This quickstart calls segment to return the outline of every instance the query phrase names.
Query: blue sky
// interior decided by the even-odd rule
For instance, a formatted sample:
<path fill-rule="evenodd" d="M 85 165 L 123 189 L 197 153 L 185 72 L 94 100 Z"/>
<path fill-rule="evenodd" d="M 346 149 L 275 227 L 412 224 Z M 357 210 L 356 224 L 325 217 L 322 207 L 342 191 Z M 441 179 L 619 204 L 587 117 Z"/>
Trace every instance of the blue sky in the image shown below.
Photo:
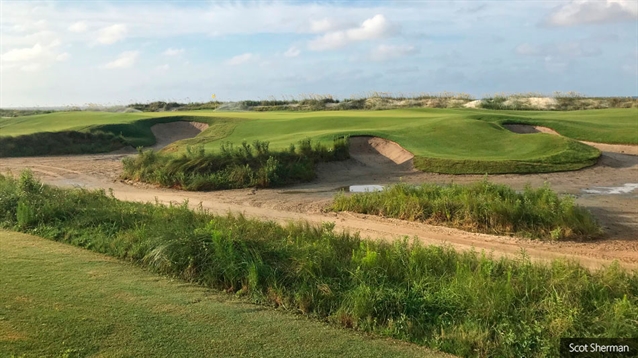
<path fill-rule="evenodd" d="M 188 1 L 176 2 L 142 1 L 119 2 L 113 1 L 1 1 L 2 77 L 1 107 L 101 104 L 123 104 L 156 100 L 207 101 L 214 92 L 220 101 L 320 94 L 330 94 L 340 98 L 362 95 L 374 91 L 410 94 L 449 91 L 468 93 L 477 97 L 498 92 L 534 92 L 575 91 L 594 96 L 638 96 L 638 2 L 633 0 L 475 1 L 375 1 L 361 2 L 327 1 Z"/>

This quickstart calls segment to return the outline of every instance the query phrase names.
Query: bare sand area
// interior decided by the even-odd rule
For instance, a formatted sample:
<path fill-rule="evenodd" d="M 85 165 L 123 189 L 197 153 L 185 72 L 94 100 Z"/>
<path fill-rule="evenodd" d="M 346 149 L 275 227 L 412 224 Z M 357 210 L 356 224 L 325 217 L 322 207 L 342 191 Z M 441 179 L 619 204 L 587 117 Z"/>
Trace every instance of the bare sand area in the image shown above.
<path fill-rule="evenodd" d="M 490 181 L 509 185 L 520 190 L 527 184 L 538 186 L 548 183 L 558 193 L 575 195 L 577 203 L 590 209 L 600 221 L 606 232 L 605 238 L 594 242 L 542 242 L 523 239 L 466 232 L 450 228 L 360 214 L 326 212 L 334 195 L 341 189 L 350 185 L 408 183 L 467 183 L 483 180 L 482 175 L 448 175 L 418 172 L 411 167 L 411 154 L 393 142 L 374 137 L 354 137 L 351 144 L 352 158 L 346 161 L 319 164 L 318 178 L 312 182 L 283 188 L 258 190 L 245 189 L 210 192 L 189 192 L 155 187 L 146 184 L 122 182 L 119 178 L 122 168 L 121 159 L 128 154 L 118 154 L 17 158 L 0 158 L 0 172 L 18 173 L 28 167 L 46 183 L 66 187 L 113 189 L 113 195 L 122 200 L 139 201 L 182 202 L 187 199 L 192 206 L 201 205 L 213 213 L 224 214 L 229 212 L 242 213 L 249 217 L 283 222 L 305 220 L 312 223 L 335 222 L 337 230 L 359 231 L 364 238 L 391 240 L 407 236 L 429 244 L 446 244 L 462 250 L 484 251 L 495 256 L 520 257 L 522 252 L 534 260 L 542 261 L 560 258 L 575 259 L 588 267 L 595 268 L 611 264 L 614 259 L 625 267 L 638 269 L 638 190 L 605 191 L 595 188 L 617 188 L 629 183 L 638 183 L 638 156 L 608 152 L 604 152 L 598 163 L 592 167 L 571 172 L 518 175 L 490 175 Z"/>

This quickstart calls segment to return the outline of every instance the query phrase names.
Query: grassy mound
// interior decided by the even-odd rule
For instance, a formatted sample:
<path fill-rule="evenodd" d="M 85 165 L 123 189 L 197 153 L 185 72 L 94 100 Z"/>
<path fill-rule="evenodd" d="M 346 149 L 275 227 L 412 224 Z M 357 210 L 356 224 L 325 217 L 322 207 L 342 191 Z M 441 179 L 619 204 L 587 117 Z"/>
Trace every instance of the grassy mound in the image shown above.
<path fill-rule="evenodd" d="M 615 265 L 593 273 L 575 264 L 558 261 L 549 266 L 532 263 L 527 260 L 494 260 L 473 252 L 459 253 L 447 248 L 400 241 L 393 243 L 363 240 L 353 235 L 335 233 L 329 223 L 319 227 L 302 224 L 281 225 L 236 217 L 211 216 L 201 211 L 189 211 L 186 206 L 166 206 L 118 201 L 100 192 L 58 189 L 42 185 L 24 172 L 19 180 L 0 177 L 0 222 L 2 226 L 73 244 L 135 262 L 160 272 L 237 294 L 255 302 L 301 313 L 337 324 L 418 343 L 462 356 L 529 357 L 558 356 L 559 337 L 632 337 L 638 329 L 638 276 Z"/>
<path fill-rule="evenodd" d="M 485 180 L 478 183 L 467 185 L 450 184 L 441 186 L 432 184 L 413 186 L 402 184 L 395 185 L 378 192 L 371 192 L 348 195 L 340 194 L 335 198 L 332 208 L 337 211 L 349 211 L 450 226 L 472 231 L 504 235 L 516 235 L 526 237 L 557 240 L 566 239 L 591 239 L 601 235 L 601 229 L 591 214 L 586 210 L 574 204 L 572 197 L 560 197 L 548 187 L 533 189 L 528 186 L 523 192 L 519 193 L 504 185 L 494 184 Z"/>
<path fill-rule="evenodd" d="M 157 142 L 150 128 L 157 124 L 179 121 L 197 121 L 209 123 L 209 134 L 187 140 L 183 145 L 188 145 L 203 140 L 216 140 L 229 134 L 240 120 L 235 119 L 213 118 L 180 115 L 158 116 L 154 118 L 144 118 L 144 114 L 134 113 L 74 112 L 58 113 L 0 120 L 0 157 L 12 157 L 46 155 L 77 154 L 88 154 L 108 152 L 125 146 L 142 147 L 152 146 Z"/>
<path fill-rule="evenodd" d="M 141 181 L 158 185 L 189 190 L 211 190 L 256 187 L 262 188 L 309 181 L 316 177 L 315 166 L 317 162 L 322 162 L 347 159 L 349 155 L 347 138 L 334 139 L 333 147 L 329 149 L 317 142 L 313 147 L 310 139 L 300 141 L 298 147 L 291 145 L 288 151 L 270 152 L 268 142 L 255 141 L 253 145 L 243 142 L 241 147 L 235 147 L 231 144 L 223 144 L 219 152 L 207 153 L 202 147 L 177 155 L 156 153 L 152 151 L 141 151 L 137 157 L 128 157 L 123 160 L 124 170 L 121 178 Z"/>
<path fill-rule="evenodd" d="M 83 154 L 102 153 L 112 151 L 124 147 L 127 143 L 125 139 L 112 133 L 98 131 L 90 132 L 63 131 L 61 132 L 41 132 L 28 135 L 24 135 L 12 137 L 0 137 L 0 157 L 16 157 L 46 155 L 77 154 Z"/>
<path fill-rule="evenodd" d="M 136 113 L 64 112 L 0 120 L 0 138 L 46 131 L 90 131 L 93 127 L 123 137 L 132 145 L 137 146 L 155 142 L 147 126 L 154 121 L 170 121 L 184 119 L 205 122 L 214 126 L 195 138 L 176 143 L 166 150 L 175 153 L 185 152 L 188 146 L 201 145 L 209 152 L 217 150 L 222 143 L 229 142 L 238 147 L 243 142 L 268 141 L 272 151 L 286 151 L 289 145 L 305 138 L 330 146 L 334 137 L 365 135 L 381 137 L 395 142 L 415 155 L 414 163 L 418 169 L 430 172 L 458 174 L 473 173 L 526 173 L 576 170 L 594 164 L 601 153 L 596 149 L 576 142 L 572 139 L 621 144 L 638 144 L 638 137 L 634 134 L 638 121 L 635 109 L 613 109 L 563 112 L 553 111 L 501 111 L 478 109 L 402 109 L 382 111 L 258 112 L 224 112 L 204 111 Z M 523 123 L 546 126 L 556 130 L 567 138 L 540 133 L 523 135 L 510 132 L 501 126 L 505 123 Z"/>

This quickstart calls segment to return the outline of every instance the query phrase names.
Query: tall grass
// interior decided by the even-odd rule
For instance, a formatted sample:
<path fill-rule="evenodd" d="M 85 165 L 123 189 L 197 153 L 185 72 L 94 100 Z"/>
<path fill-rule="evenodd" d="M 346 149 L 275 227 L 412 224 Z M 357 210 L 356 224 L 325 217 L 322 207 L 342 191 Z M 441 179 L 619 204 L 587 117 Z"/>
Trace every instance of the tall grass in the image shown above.
<path fill-rule="evenodd" d="M 456 252 L 448 247 L 426 246 L 406 240 L 392 243 L 362 240 L 356 235 L 334 232 L 332 223 L 316 226 L 297 222 L 286 226 L 233 216 L 212 216 L 201 210 L 191 211 L 184 205 L 174 206 L 121 202 L 99 191 L 60 189 L 42 185 L 26 171 L 18 180 L 0 176 L 0 227 L 9 228 L 72 244 L 127 260 L 159 272 L 227 291 L 255 302 L 325 320 L 334 324 L 414 342 L 462 356 L 475 357 L 533 357 L 558 356 L 559 337 L 633 337 L 638 330 L 638 275 L 624 270 L 617 265 L 592 273 L 574 263 L 558 261 L 548 266 L 526 260 L 494 259 L 475 252 Z"/>
<path fill-rule="evenodd" d="M 555 92 L 551 95 L 540 93 L 500 93 L 487 95 L 483 97 L 480 103 L 480 108 L 496 110 L 557 110 L 561 111 L 584 110 L 614 108 L 638 108 L 638 99 L 630 97 L 589 97 L 573 91 L 568 92 Z M 539 102 L 535 103 L 530 100 L 532 98 L 546 98 L 547 102 L 543 104 Z"/>
<path fill-rule="evenodd" d="M 535 189 L 528 186 L 521 192 L 517 192 L 507 186 L 491 183 L 486 180 L 470 185 L 451 184 L 447 185 L 424 184 L 419 186 L 400 184 L 389 187 L 382 191 L 346 195 L 342 193 L 335 198 L 332 208 L 337 211 L 349 211 L 450 226 L 466 230 L 497 234 L 517 235 L 525 237 L 558 240 L 569 239 L 581 240 L 599 237 L 602 233 L 601 228 L 591 214 L 585 209 L 576 205 L 571 197 L 560 197 L 547 186 Z"/>
<path fill-rule="evenodd" d="M 218 152 L 206 152 L 203 147 L 189 148 L 185 153 L 177 155 L 157 153 L 151 150 L 142 151 L 135 157 L 130 157 L 123 160 L 123 178 L 188 190 L 213 190 L 252 187 L 270 187 L 299 182 L 310 181 L 316 177 L 315 166 L 317 162 L 349 159 L 348 138 L 335 138 L 333 145 L 330 149 L 318 142 L 313 144 L 310 139 L 301 140 L 297 146 L 291 145 L 287 151 L 270 152 L 268 142 L 254 141 L 252 145 L 245 142 L 236 147 L 231 143 L 223 143 Z"/>

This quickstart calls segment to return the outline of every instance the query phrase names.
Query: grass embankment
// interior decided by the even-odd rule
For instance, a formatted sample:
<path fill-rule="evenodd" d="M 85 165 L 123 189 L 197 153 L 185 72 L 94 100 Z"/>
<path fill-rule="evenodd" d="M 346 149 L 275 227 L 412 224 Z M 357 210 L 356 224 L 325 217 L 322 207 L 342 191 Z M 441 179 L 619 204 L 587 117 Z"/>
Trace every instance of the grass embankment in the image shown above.
<path fill-rule="evenodd" d="M 169 113 L 165 114 L 85 112 L 59 112 L 43 115 L 36 115 L 18 118 L 0 119 L 0 157 L 13 157 L 47 155 L 78 154 L 88 154 L 109 152 L 126 146 L 139 147 L 145 147 L 154 145 L 156 140 L 150 128 L 157 124 L 179 121 L 196 121 L 209 123 L 209 135 L 203 135 L 209 140 L 214 140 L 229 134 L 239 120 L 235 119 L 216 118 L 178 113 Z"/>
<path fill-rule="evenodd" d="M 278 112 L 223 112 L 205 111 L 109 114 L 105 113 L 58 113 L 0 121 L 0 136 L 12 136 L 37 132 L 69 130 L 78 126 L 103 126 L 109 119 L 120 124 L 146 118 L 172 120 L 182 117 L 211 124 L 219 123 L 219 132 L 209 129 L 191 140 L 180 141 L 169 148 L 173 152 L 185 152 L 188 146 L 203 145 L 208 152 L 217 151 L 224 141 L 239 146 L 243 142 L 268 141 L 272 151 L 285 151 L 289 145 L 308 137 L 329 147 L 335 137 L 362 135 L 378 136 L 396 142 L 415 155 L 414 164 L 421 171 L 455 174 L 529 173 L 574 170 L 595 164 L 600 154 L 599 150 L 570 139 L 625 144 L 638 144 L 636 109 L 614 109 L 564 112 L 550 111 L 507 111 L 464 109 L 402 109 L 383 111 Z M 516 134 L 502 127 L 502 123 L 525 123 L 551 127 L 568 138 L 541 133 L 535 134 Z M 134 137 L 154 141 L 148 130 Z M 121 130 L 106 128 L 116 136 Z M 144 145 L 141 139 L 131 145 Z"/>
<path fill-rule="evenodd" d="M 226 294 L 162 277 L 110 257 L 36 237 L 12 232 L 0 231 L 0 261 L 2 265 L 0 280 L 0 357 L 79 357 L 92 356 L 115 357 L 310 357 L 333 356 L 358 357 L 442 357 L 446 355 L 429 351 L 422 347 L 386 339 L 375 339 L 332 327 L 322 323 L 254 306 Z"/>
<path fill-rule="evenodd" d="M 234 293 L 258 303 L 296 312 L 337 324 L 414 342 L 462 356 L 523 356 L 527 357 L 558 356 L 559 337 L 633 337 L 638 329 L 638 276 L 615 265 L 593 273 L 575 264 L 557 261 L 550 266 L 506 259 L 494 260 L 473 252 L 460 253 L 444 247 L 424 246 L 406 241 L 387 242 L 362 240 L 346 233 L 335 233 L 329 224 L 318 227 L 301 224 L 280 225 L 237 217 L 221 217 L 187 209 L 186 205 L 167 207 L 159 205 L 116 201 L 101 192 L 60 189 L 42 185 L 25 172 L 20 179 L 0 178 L 0 220 L 2 226 L 73 244 L 134 262 L 160 272 Z"/>
<path fill-rule="evenodd" d="M 196 149 L 190 149 L 185 153 L 174 155 L 143 151 L 136 157 L 124 158 L 122 178 L 141 181 L 188 190 L 211 190 L 256 187 L 262 188 L 309 181 L 316 177 L 315 166 L 319 162 L 349 159 L 348 138 L 334 139 L 332 148 L 328 148 L 319 142 L 313 145 L 310 139 L 300 141 L 297 146 L 291 145 L 287 151 L 270 152 L 268 142 L 255 141 L 252 145 L 245 142 L 239 147 L 235 147 L 231 144 L 223 144 L 218 152 L 206 153 L 203 147 Z"/>
<path fill-rule="evenodd" d="M 414 164 L 421 171 L 456 174 L 529 173 L 574 170 L 595 164 L 601 152 L 596 149 L 566 138 L 543 134 L 524 135 L 513 133 L 502 127 L 500 123 L 513 118 L 519 118 L 523 112 L 512 111 L 512 115 L 490 117 L 489 113 L 498 111 L 459 109 L 413 109 L 411 110 L 315 112 L 309 113 L 283 112 L 255 113 L 227 113 L 226 116 L 248 119 L 237 124 L 231 134 L 224 138 L 203 143 L 208 151 L 216 150 L 222 141 L 238 144 L 245 140 L 249 142 L 268 139 L 272 150 L 285 150 L 289 144 L 307 136 L 316 141 L 329 145 L 333 138 L 341 136 L 372 135 L 395 141 L 415 155 Z M 601 126 L 610 128 L 610 134 L 617 128 L 613 119 L 617 116 L 624 120 L 626 116 L 621 112 L 611 114 Z M 587 127 L 587 123 L 579 123 L 584 132 Z M 599 116 L 599 120 L 602 124 L 605 117 Z M 548 115 L 553 112 L 541 112 Z"/>
<path fill-rule="evenodd" d="M 366 214 L 379 215 L 406 220 L 421 221 L 432 224 L 451 226 L 465 230 L 502 235 L 515 235 L 524 237 L 557 240 L 581 240 L 599 237 L 602 233 L 600 227 L 589 211 L 576 205 L 571 197 L 560 197 L 548 187 L 534 189 L 529 186 L 519 193 L 507 186 L 488 182 L 488 180 L 468 185 L 451 184 L 445 185 L 425 184 L 418 186 L 400 184 L 389 187 L 382 191 L 353 194 L 349 195 L 341 194 L 335 198 L 332 208 L 336 211 L 349 211 Z"/>

